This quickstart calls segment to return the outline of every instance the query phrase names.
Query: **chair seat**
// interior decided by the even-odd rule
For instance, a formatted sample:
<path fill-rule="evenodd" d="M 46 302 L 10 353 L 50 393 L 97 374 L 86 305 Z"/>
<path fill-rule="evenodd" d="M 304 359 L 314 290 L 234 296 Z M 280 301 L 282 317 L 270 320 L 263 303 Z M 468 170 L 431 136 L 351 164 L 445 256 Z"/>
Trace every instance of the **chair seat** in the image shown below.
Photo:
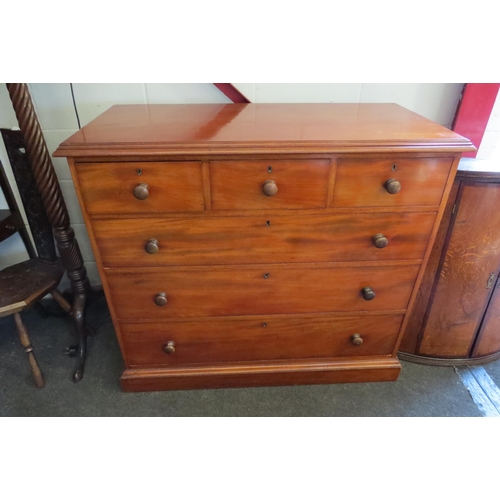
<path fill-rule="evenodd" d="M 34 258 L 6 268 L 0 271 L 0 317 L 10 315 L 21 311 L 30 306 L 52 290 L 57 287 L 64 273 L 64 269 L 59 262 L 50 262 L 42 260 L 38 258 Z"/>

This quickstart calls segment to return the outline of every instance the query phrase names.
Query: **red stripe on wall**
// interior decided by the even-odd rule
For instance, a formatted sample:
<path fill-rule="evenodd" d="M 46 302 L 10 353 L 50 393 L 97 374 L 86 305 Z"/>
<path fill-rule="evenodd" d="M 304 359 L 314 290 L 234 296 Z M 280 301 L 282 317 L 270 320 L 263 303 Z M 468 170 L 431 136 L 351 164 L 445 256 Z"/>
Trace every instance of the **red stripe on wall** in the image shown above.
<path fill-rule="evenodd" d="M 461 101 L 458 107 L 452 129 L 459 134 L 469 139 L 478 150 L 483 138 L 500 86 L 498 83 L 469 83 L 465 85 Z M 470 157 L 475 158 L 478 151 L 463 154 L 464 157 Z"/>
<path fill-rule="evenodd" d="M 214 83 L 214 85 L 230 99 L 235 103 L 250 103 L 250 101 L 230 83 Z"/>

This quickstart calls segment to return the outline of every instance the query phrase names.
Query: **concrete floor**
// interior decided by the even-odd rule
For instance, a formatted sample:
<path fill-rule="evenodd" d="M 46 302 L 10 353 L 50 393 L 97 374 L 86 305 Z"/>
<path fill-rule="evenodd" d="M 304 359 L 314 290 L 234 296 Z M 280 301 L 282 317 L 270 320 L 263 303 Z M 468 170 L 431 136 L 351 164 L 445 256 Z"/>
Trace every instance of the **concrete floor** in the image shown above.
<path fill-rule="evenodd" d="M 84 379 L 75 385 L 69 377 L 75 360 L 64 355 L 64 350 L 72 341 L 72 326 L 65 317 L 50 317 L 42 320 L 35 310 L 25 311 L 22 316 L 30 332 L 36 355 L 46 380 L 46 385 L 41 389 L 34 389 L 25 353 L 19 344 L 12 317 L 0 318 L 0 416 L 207 416 L 288 416 L 375 417 L 478 417 L 482 415 L 452 367 L 433 367 L 404 362 L 401 375 L 397 382 L 258 388 L 202 390 L 141 393 L 122 393 L 119 383 L 123 363 L 104 299 L 89 309 L 89 321 L 97 327 L 98 335 L 89 340 L 89 354 Z M 500 361 L 483 366 L 495 382 L 500 385 Z"/>

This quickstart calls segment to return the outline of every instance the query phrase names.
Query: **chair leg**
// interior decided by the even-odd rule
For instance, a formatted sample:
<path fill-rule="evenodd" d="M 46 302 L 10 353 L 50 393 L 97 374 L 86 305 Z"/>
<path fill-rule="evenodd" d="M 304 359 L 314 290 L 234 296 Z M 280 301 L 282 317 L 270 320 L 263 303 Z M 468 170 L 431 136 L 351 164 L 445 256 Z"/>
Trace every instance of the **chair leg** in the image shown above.
<path fill-rule="evenodd" d="M 28 357 L 35 383 L 36 387 L 40 388 L 44 386 L 45 382 L 42 374 L 38 364 L 35 357 L 27 329 L 23 323 L 21 317 L 19 313 L 15 313 L 14 317 L 20 340 L 21 344 L 27 353 Z"/>
<path fill-rule="evenodd" d="M 64 297 L 58 289 L 53 289 L 50 293 L 52 296 L 65 312 L 71 314 L 72 310 L 72 306 L 69 303 Z"/>
<path fill-rule="evenodd" d="M 72 310 L 72 314 L 78 336 L 79 343 L 78 344 L 78 350 L 76 354 L 77 358 L 77 365 L 73 375 L 73 381 L 76 382 L 80 381 L 83 377 L 84 370 L 87 351 L 87 329 L 85 323 L 85 319 L 86 293 L 76 293 Z"/>

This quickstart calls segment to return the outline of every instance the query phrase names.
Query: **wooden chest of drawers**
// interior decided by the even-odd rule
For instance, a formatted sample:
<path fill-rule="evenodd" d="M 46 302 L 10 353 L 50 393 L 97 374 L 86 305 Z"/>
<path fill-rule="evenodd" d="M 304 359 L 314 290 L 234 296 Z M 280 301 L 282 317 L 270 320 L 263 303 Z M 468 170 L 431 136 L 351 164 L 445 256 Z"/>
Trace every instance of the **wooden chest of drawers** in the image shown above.
<path fill-rule="evenodd" d="M 271 104 L 115 106 L 60 145 L 55 155 L 68 157 L 126 366 L 121 386 L 128 391 L 395 380 L 401 368 L 396 356 L 401 335 L 407 321 L 462 152 L 475 149 L 468 140 L 397 105 Z"/>

